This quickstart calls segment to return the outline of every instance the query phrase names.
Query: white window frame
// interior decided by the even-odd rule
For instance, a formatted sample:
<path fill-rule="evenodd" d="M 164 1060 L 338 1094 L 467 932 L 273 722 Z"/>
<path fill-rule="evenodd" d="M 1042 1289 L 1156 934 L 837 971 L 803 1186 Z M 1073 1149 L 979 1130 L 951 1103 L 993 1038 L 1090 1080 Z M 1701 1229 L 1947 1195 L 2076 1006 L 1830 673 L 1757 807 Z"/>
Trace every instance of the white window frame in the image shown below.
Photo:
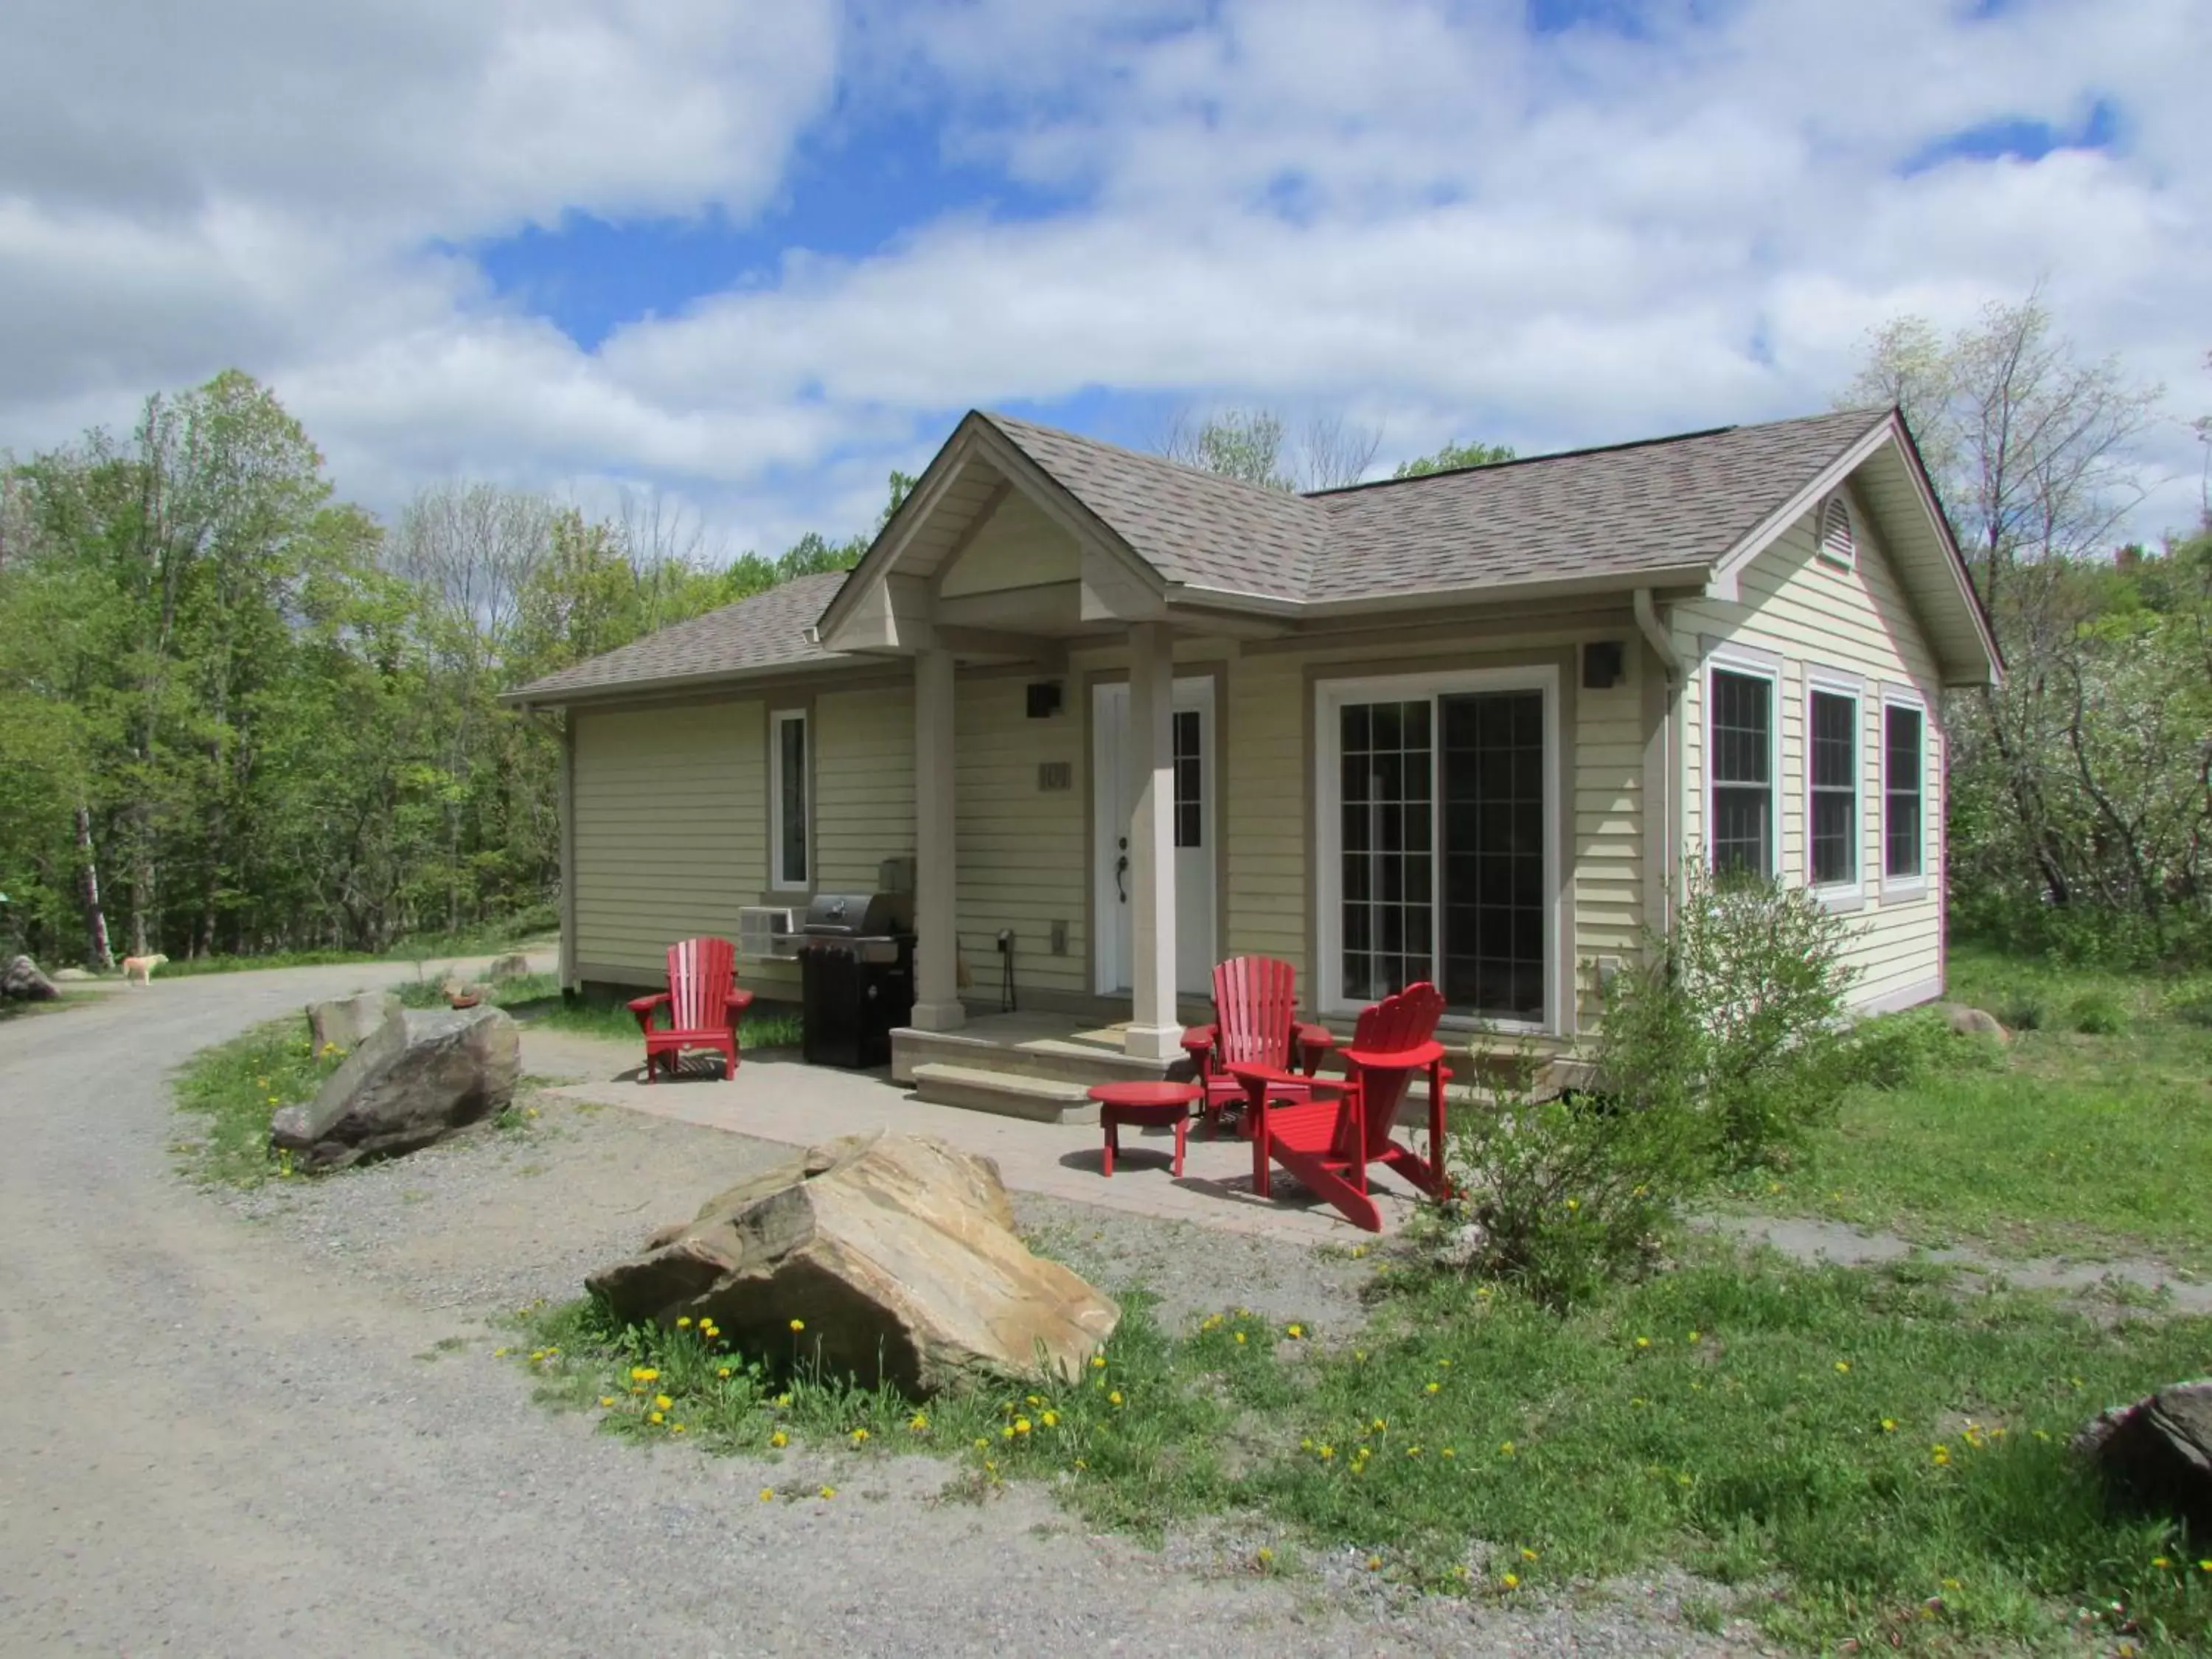
<path fill-rule="evenodd" d="M 1933 732 L 1926 700 L 1915 692 L 1885 686 L 1878 701 L 1881 710 L 1881 821 L 1879 890 L 1883 902 L 1905 902 L 1926 898 L 1931 891 L 1929 873 L 1933 860 L 1930 838 L 1929 782 Z M 1920 718 L 1918 797 L 1920 804 L 1920 854 L 1917 876 L 1892 878 L 1888 873 L 1889 745 L 1887 739 L 1888 711 L 1893 708 L 1911 710 Z"/>
<path fill-rule="evenodd" d="M 1860 533 L 1859 521 L 1844 491 L 1838 489 L 1824 499 L 1816 512 L 1814 532 L 1816 556 L 1831 568 L 1847 572 L 1855 571 Z M 1831 550 L 1827 537 L 1827 526 L 1832 510 L 1841 509 L 1850 545 L 1848 556 L 1839 557 Z"/>
<path fill-rule="evenodd" d="M 816 866 L 812 792 L 816 757 L 808 711 L 802 708 L 773 709 L 769 715 L 768 733 L 769 890 L 779 892 L 811 892 Z M 800 727 L 803 744 L 801 787 L 804 798 L 800 804 L 805 845 L 799 849 L 804 860 L 804 878 L 793 883 L 786 875 L 782 764 L 783 727 L 793 722 Z"/>
<path fill-rule="evenodd" d="M 1847 906 L 1863 900 L 1867 889 L 1866 757 L 1864 753 L 1867 700 L 1863 678 L 1845 672 L 1808 665 L 1806 670 L 1802 718 L 1803 870 L 1806 885 L 1820 899 L 1832 905 Z M 1852 761 L 1853 828 L 1852 875 L 1847 881 L 1816 882 L 1814 872 L 1814 737 L 1813 700 L 1816 695 L 1844 697 L 1852 704 L 1854 738 Z"/>
<path fill-rule="evenodd" d="M 1764 873 L 1769 879 L 1780 880 L 1784 868 L 1784 849 L 1782 736 L 1784 681 L 1781 659 L 1722 649 L 1708 655 L 1704 665 L 1703 749 L 1702 752 L 1705 857 L 1708 870 L 1715 868 L 1716 793 L 1720 785 L 1716 776 L 1714 727 L 1717 710 L 1712 680 L 1716 672 L 1766 680 L 1770 684 L 1770 867 Z M 1729 787 L 1748 787 L 1730 783 Z"/>
<path fill-rule="evenodd" d="M 1541 1021 L 1508 1021 L 1449 1013 L 1439 1024 L 1453 1030 L 1559 1034 L 1565 1029 L 1564 931 L 1566 924 L 1565 792 L 1559 772 L 1560 719 L 1559 671 L 1554 664 L 1480 670 L 1317 681 L 1316 687 L 1316 870 L 1312 888 L 1316 904 L 1316 996 L 1321 1013 L 1355 1016 L 1364 1005 L 1346 1000 L 1342 989 L 1341 930 L 1341 706 L 1350 702 L 1414 700 L 1472 692 L 1534 690 L 1543 693 L 1547 814 L 1545 879 L 1549 888 L 1544 971 L 1545 1009 Z M 1431 969 L 1434 973 L 1443 933 L 1441 834 L 1431 834 Z M 1431 785 L 1431 810 L 1441 810 L 1441 792 Z M 1432 714 L 1432 745 L 1438 727 Z"/>

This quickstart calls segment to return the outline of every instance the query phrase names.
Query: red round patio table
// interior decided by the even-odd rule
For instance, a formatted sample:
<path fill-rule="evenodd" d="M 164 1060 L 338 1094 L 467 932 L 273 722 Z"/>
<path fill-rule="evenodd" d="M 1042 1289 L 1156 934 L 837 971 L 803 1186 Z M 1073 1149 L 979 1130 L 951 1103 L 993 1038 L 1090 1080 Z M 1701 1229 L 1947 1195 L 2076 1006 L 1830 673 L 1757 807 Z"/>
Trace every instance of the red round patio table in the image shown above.
<path fill-rule="evenodd" d="M 1100 1120 L 1104 1137 L 1103 1174 L 1110 1178 L 1118 1148 L 1118 1131 L 1122 1125 L 1174 1127 L 1176 1139 L 1171 1173 L 1178 1178 L 1182 1175 L 1188 1125 L 1192 1105 L 1204 1097 L 1204 1089 L 1199 1085 L 1162 1081 L 1130 1081 L 1100 1084 L 1089 1088 L 1088 1096 L 1101 1104 Z"/>

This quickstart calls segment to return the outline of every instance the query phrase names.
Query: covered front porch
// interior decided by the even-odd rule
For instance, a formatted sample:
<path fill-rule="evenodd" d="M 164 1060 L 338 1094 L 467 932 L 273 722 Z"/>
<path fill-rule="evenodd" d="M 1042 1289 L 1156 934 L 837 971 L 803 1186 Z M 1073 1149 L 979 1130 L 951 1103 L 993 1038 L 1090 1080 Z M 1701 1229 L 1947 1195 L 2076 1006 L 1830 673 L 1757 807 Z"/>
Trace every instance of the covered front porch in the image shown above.
<path fill-rule="evenodd" d="M 1281 636 L 1288 623 L 1228 612 L 1178 596 L 987 422 L 971 422 L 939 455 L 901 516 L 822 617 L 817 637 L 825 649 L 910 663 L 913 720 L 915 992 L 907 1073 L 946 1090 L 965 1059 L 1054 1082 L 1159 1075 L 1181 1058 L 1185 1018 L 1204 1018 L 1206 974 L 1225 945 L 1218 661 L 1243 641 Z M 927 1042 L 959 1034 L 996 989 L 1006 1005 L 1080 1016 L 1067 1030 L 1029 1043 Z M 1053 1091 L 1038 1090 L 1037 1111 L 1047 1114 Z M 963 776 L 983 799 L 963 800 Z"/>

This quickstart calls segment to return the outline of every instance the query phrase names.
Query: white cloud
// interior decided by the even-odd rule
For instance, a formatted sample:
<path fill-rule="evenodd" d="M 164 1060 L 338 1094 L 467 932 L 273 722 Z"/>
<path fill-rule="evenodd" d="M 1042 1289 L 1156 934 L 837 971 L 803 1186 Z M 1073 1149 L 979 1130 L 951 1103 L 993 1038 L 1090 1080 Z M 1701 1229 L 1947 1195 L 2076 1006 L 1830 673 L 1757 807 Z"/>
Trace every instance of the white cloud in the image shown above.
<path fill-rule="evenodd" d="M 270 378 L 326 446 L 343 487 L 388 502 L 416 480 L 459 470 L 603 492 L 639 477 L 689 493 L 762 545 L 873 517 L 885 469 L 925 457 L 950 410 L 1088 389 L 1351 407 L 1385 422 L 1394 453 L 1477 435 L 1542 447 L 1822 407 L 1871 324 L 1906 307 L 1952 324 L 2045 276 L 2061 324 L 2086 346 L 2170 383 L 2175 417 L 2149 460 L 2174 477 L 2143 522 L 2178 522 L 2194 509 L 2197 452 L 2179 419 L 2212 404 L 2200 319 L 2212 313 L 2212 189 L 2197 153 L 2195 68 L 2212 59 L 2212 14 L 2197 0 L 2026 0 L 1986 22 L 1929 0 L 1744 0 L 1715 24 L 1666 6 L 1633 38 L 1595 26 L 1532 40 L 1516 3 L 1297 0 L 961 0 L 823 7 L 626 3 L 260 9 L 227 0 L 179 22 L 56 7 L 16 33 L 0 88 L 0 442 L 56 441 L 90 412 L 234 362 Z M 773 278 L 617 331 L 595 354 L 499 304 L 466 258 L 434 249 L 576 210 L 612 216 L 723 210 L 739 223 L 790 189 L 793 143 L 834 98 L 932 112 L 948 155 L 1063 192 L 1071 206 L 1030 222 L 952 212 L 855 259 L 791 250 Z M 2120 110 L 2118 150 L 1899 170 L 1944 134 L 2008 116 L 2075 127 L 2100 98 Z"/>

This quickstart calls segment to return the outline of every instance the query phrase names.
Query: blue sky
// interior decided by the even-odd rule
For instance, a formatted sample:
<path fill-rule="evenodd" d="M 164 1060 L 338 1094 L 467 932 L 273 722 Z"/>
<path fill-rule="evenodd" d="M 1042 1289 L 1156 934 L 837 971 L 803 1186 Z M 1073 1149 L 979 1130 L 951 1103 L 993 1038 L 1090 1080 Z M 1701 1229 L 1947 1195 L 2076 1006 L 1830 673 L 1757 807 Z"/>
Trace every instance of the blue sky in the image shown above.
<path fill-rule="evenodd" d="M 868 523 L 890 467 L 915 468 L 968 406 L 1000 406 L 1141 446 L 1182 414 L 1234 405 L 1346 417 L 1377 434 L 1376 468 L 1455 439 L 1501 439 L 1527 452 L 1818 410 L 1846 382 L 1869 327 L 1908 311 L 1953 327 L 2039 282 L 2063 330 L 2167 389 L 2171 416 L 2146 450 L 2144 527 L 2190 516 L 2201 454 L 2185 422 L 2211 405 L 2212 208 L 2197 116 L 2212 9 L 2194 0 L 567 0 L 538 8 L 336 0 L 273 27 L 252 0 L 208 0 L 188 32 L 107 3 L 36 14 L 0 65 L 0 444 L 34 449 L 234 362 L 269 380 L 324 444 L 340 488 L 385 512 L 442 477 L 488 477 L 606 508 L 643 491 L 681 504 L 729 551 Z"/>

